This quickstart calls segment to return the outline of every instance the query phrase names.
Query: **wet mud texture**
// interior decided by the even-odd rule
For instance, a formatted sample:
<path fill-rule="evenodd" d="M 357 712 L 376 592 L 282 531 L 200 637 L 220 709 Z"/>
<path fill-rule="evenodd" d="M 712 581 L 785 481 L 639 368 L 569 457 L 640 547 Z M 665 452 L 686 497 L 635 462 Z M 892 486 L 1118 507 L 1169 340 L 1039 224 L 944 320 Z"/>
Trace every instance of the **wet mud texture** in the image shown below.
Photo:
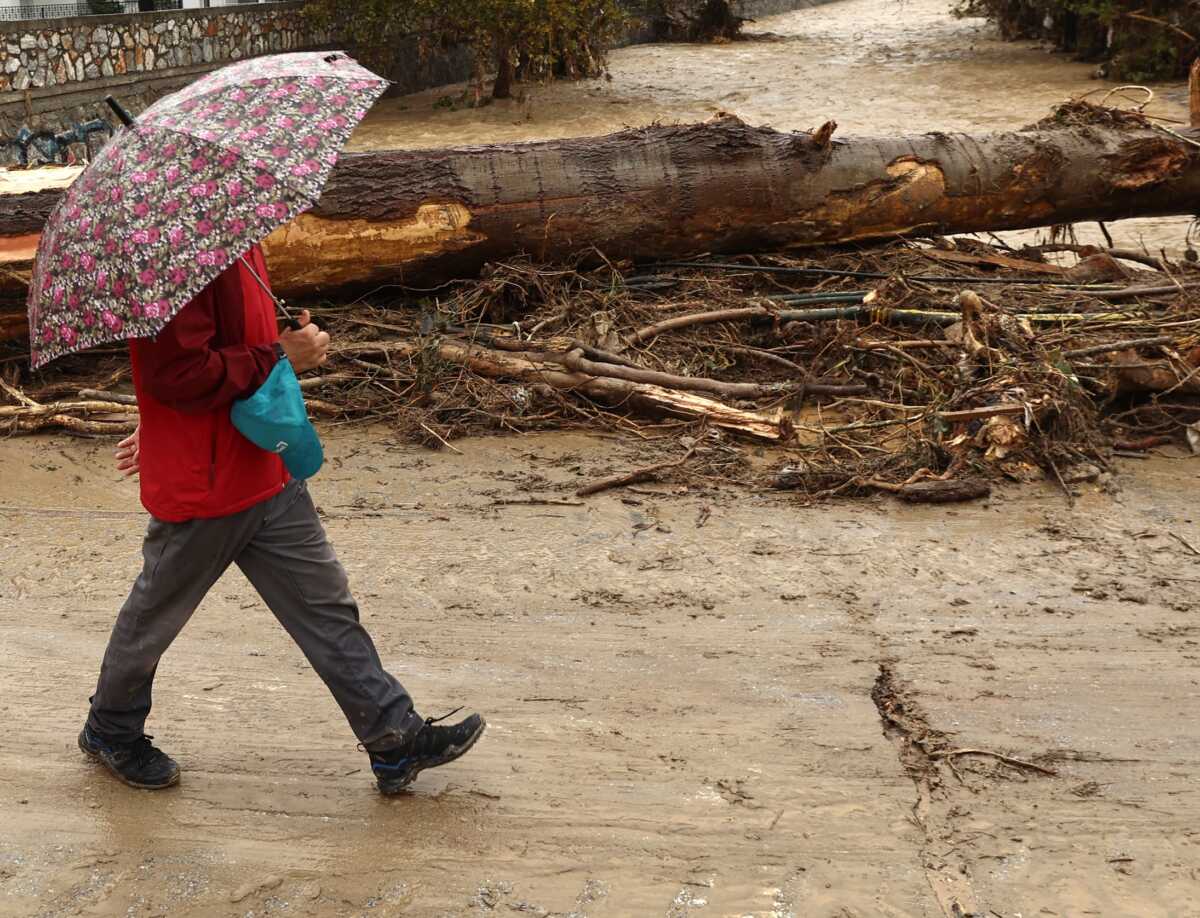
<path fill-rule="evenodd" d="M 910 508 L 886 499 L 804 509 L 788 497 L 650 485 L 560 506 L 583 481 L 641 465 L 646 453 L 632 442 L 559 434 L 460 442 L 463 456 L 397 445 L 383 432 L 327 433 L 330 462 L 311 486 L 385 660 L 432 716 L 463 703 L 488 715 L 489 734 L 460 764 L 423 774 L 411 795 L 381 799 L 334 702 L 237 572 L 220 581 L 160 668 L 150 731 L 184 766 L 182 785 L 163 794 L 127 790 L 83 759 L 73 745 L 110 626 L 136 568 L 143 526 L 133 486 L 112 473 L 107 446 L 62 437 L 0 441 L 0 711 L 6 735 L 0 750 L 0 916 L 235 915 L 937 916 L 954 914 L 1183 916 L 1200 913 L 1197 694 L 1199 546 L 1197 460 L 1158 458 L 1123 466 L 1115 496 L 1084 485 L 1072 511 L 1055 489 L 1028 487 L 964 508 Z M 994 751 L 1044 770 L 1026 768 L 963 749 Z"/>

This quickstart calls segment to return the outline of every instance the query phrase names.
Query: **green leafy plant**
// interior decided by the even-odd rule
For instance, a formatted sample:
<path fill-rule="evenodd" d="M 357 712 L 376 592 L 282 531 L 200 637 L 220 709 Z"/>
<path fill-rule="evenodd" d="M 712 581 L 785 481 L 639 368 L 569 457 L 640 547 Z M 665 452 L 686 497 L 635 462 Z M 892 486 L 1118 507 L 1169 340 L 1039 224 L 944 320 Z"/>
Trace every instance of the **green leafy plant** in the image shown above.
<path fill-rule="evenodd" d="M 628 24 L 628 12 L 618 0 L 361 0 L 350 5 L 340 0 L 309 0 L 308 13 L 319 27 L 329 29 L 351 45 L 364 62 L 386 73 L 394 66 L 398 48 L 408 46 L 415 37 L 422 54 L 457 45 L 469 47 L 473 55 L 478 99 L 487 75 L 494 75 L 493 98 L 508 98 L 516 81 L 556 78 L 579 79 L 603 74 L 607 50 Z"/>
<path fill-rule="evenodd" d="M 1086 59 L 1107 61 L 1109 76 L 1121 80 L 1139 82 L 1182 77 L 1200 52 L 1200 0 L 961 0 L 955 10 L 958 15 L 986 16 L 997 24 L 1006 39 L 1034 38 L 1048 39 L 1062 50 L 1075 53 Z"/>

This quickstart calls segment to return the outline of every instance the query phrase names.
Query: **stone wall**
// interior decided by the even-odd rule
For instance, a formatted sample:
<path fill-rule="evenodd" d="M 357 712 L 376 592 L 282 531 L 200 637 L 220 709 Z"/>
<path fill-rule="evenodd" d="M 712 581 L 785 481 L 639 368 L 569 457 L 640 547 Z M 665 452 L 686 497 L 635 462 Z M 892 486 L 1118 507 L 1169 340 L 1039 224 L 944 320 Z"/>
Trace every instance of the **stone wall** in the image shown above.
<path fill-rule="evenodd" d="M 328 36 L 313 33 L 304 18 L 302 0 L 264 5 L 0 23 L 0 138 L 13 136 L 23 124 L 35 129 L 60 130 L 72 123 L 110 116 L 102 100 L 111 93 L 135 114 L 160 97 L 182 87 L 200 75 L 230 61 L 261 54 L 330 46 Z M 397 65 L 386 75 L 395 81 L 392 94 L 407 93 L 469 79 L 472 56 L 462 48 L 422 57 L 413 41 L 396 48 Z M 736 13 L 753 18 L 819 5 L 833 0 L 733 0 Z M 649 28 L 631 32 L 629 42 L 649 40 Z"/>
<path fill-rule="evenodd" d="M 0 24 L 0 133 L 11 135 L 20 124 L 57 130 L 67 122 L 97 117 L 104 95 L 119 95 L 131 110 L 139 110 L 159 96 L 186 84 L 202 73 L 241 58 L 321 46 L 325 37 L 314 34 L 305 21 L 300 0 L 266 5 L 9 22 Z"/>
<path fill-rule="evenodd" d="M 47 88 L 131 73 L 149 74 L 192 65 L 217 64 L 245 57 L 306 47 L 314 43 L 299 3 L 281 3 L 264 6 L 15 22 L 0 30 L 0 91 Z"/>

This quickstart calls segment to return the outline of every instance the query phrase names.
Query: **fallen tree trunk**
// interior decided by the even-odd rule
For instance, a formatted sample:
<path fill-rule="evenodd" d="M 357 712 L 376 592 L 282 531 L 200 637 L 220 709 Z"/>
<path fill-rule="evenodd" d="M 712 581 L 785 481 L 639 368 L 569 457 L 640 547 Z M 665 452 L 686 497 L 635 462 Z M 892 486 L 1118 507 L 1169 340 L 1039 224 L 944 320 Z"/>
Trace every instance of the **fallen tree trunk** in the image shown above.
<path fill-rule="evenodd" d="M 340 289 L 398 282 L 423 286 L 476 273 L 484 263 L 524 254 L 552 262 L 594 247 L 612 258 L 670 258 L 709 252 L 756 251 L 886 237 L 921 231 L 945 233 L 1014 229 L 1082 221 L 1192 213 L 1200 209 L 1200 148 L 1155 128 L 1094 123 L 1048 123 L 1026 131 L 973 136 L 944 133 L 831 141 L 829 127 L 813 135 L 775 132 L 724 115 L 701 125 L 647 127 L 601 137 L 420 151 L 384 151 L 343 155 L 317 207 L 270 235 L 265 244 L 276 287 L 289 297 L 325 295 Z M 29 173 L 15 190 L 0 182 L 0 268 L 0 295 L 23 296 L 17 271 L 27 270 L 43 223 L 66 181 L 59 168 L 39 191 Z"/>

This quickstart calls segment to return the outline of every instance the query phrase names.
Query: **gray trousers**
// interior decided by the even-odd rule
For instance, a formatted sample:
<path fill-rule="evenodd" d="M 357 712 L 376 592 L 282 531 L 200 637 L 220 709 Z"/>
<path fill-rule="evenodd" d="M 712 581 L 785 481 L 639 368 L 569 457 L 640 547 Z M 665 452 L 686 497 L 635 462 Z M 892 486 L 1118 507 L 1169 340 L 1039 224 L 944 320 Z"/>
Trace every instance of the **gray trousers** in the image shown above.
<path fill-rule="evenodd" d="M 293 481 L 276 497 L 229 517 L 173 523 L 152 519 L 143 545 L 144 567 L 118 617 L 106 650 L 88 721 L 90 729 L 108 739 L 125 742 L 141 735 L 151 707 L 152 682 L 160 659 L 192 615 L 206 594 L 232 563 L 237 564 L 329 688 L 362 745 L 379 751 L 404 744 L 423 724 L 403 686 L 384 669 L 370 636 L 360 623 L 357 605 L 349 592 L 347 576 L 335 556 L 304 483 Z"/>

